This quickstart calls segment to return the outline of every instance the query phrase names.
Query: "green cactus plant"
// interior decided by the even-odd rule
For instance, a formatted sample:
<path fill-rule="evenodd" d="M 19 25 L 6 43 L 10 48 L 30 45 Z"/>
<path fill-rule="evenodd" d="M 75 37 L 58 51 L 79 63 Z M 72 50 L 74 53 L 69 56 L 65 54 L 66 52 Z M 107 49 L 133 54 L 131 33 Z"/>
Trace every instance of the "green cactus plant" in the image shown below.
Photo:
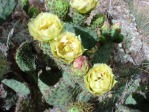
<path fill-rule="evenodd" d="M 77 85 L 76 85 L 73 87 L 67 84 L 65 84 L 65 83 L 61 78 L 61 74 L 58 74 L 62 72 L 57 71 L 57 72 L 52 70 L 54 69 L 50 68 L 52 69 L 46 72 L 48 73 L 42 72 L 41 74 L 39 71 L 38 78 L 38 86 L 44 98 L 48 104 L 61 108 L 65 108 L 66 105 L 73 102 L 74 100 L 75 102 L 76 97 L 80 91 L 81 91 L 79 86 Z"/>
<path fill-rule="evenodd" d="M 107 40 L 105 36 L 101 35 L 99 37 L 99 42 L 102 44 L 106 42 Z"/>
<path fill-rule="evenodd" d="M 6 20 L 7 20 L 9 16 L 10 18 L 10 16 L 15 8 L 17 4 L 17 0 L 0 0 L 0 25 Z"/>
<path fill-rule="evenodd" d="M 16 62 L 21 70 L 24 71 L 31 71 L 36 70 L 35 59 L 35 53 L 34 55 L 32 48 L 33 50 L 32 46 L 32 43 L 25 42 L 23 43 L 22 43 L 18 49 L 17 49 L 15 58 Z"/>
<path fill-rule="evenodd" d="M 40 42 L 39 43 L 39 47 L 43 52 L 43 53 L 47 55 L 51 55 L 51 51 L 49 50 L 51 49 L 49 44 L 48 43 Z"/>
<path fill-rule="evenodd" d="M 21 6 L 23 10 L 26 12 L 27 15 L 28 15 L 30 18 L 32 18 L 38 15 L 40 11 L 40 8 L 39 7 L 37 7 L 38 5 L 37 4 L 39 3 L 36 4 L 36 3 L 32 4 L 29 3 L 29 0 L 21 0 Z M 36 6 L 37 5 L 37 6 Z"/>
<path fill-rule="evenodd" d="M 111 26 L 110 35 L 111 39 L 114 43 L 118 43 L 122 42 L 124 37 L 121 33 L 120 23 L 117 23 Z"/>
<path fill-rule="evenodd" d="M 38 15 L 39 11 L 39 9 L 35 8 L 37 7 L 31 6 L 28 10 L 28 14 L 30 18 L 32 18 Z"/>
<path fill-rule="evenodd" d="M 94 96 L 90 94 L 89 94 L 85 91 L 83 91 L 79 93 L 77 97 L 77 101 L 82 102 L 87 102 L 91 101 L 92 98 L 93 100 Z"/>
<path fill-rule="evenodd" d="M 86 19 L 87 19 L 87 15 L 83 14 L 81 14 L 77 12 L 76 13 L 74 10 L 73 15 L 72 17 L 73 23 L 78 25 L 83 26 Z"/>
<path fill-rule="evenodd" d="M 113 37 L 121 33 L 120 23 L 115 23 L 117 24 L 113 24 L 111 27 L 110 33 L 112 37 Z"/>
<path fill-rule="evenodd" d="M 99 47 L 95 54 L 93 58 L 93 63 L 108 63 L 110 59 L 112 51 L 113 51 L 114 47 L 114 43 L 110 42 L 105 43 L 103 46 L 99 46 Z"/>
<path fill-rule="evenodd" d="M 53 91 L 48 100 L 49 103 L 57 107 L 64 108 L 66 108 L 64 107 L 70 103 L 73 103 L 75 101 L 76 97 L 80 91 L 79 87 L 77 85 L 75 88 L 71 88 L 73 87 L 66 85 L 65 83 L 61 83 L 63 84 L 59 84 L 61 85 Z"/>
<path fill-rule="evenodd" d="M 63 72 L 63 76 L 65 83 L 73 87 L 75 87 L 76 82 L 71 78 L 71 74 L 70 76 L 69 73 L 65 71 Z M 74 77 L 73 76 L 73 78 L 74 78 Z"/>
<path fill-rule="evenodd" d="M 106 20 L 101 28 L 101 34 L 106 37 L 109 37 L 110 35 L 110 25 Z"/>
<path fill-rule="evenodd" d="M 65 20 L 69 11 L 69 2 L 66 0 L 46 0 L 47 9 L 48 7 L 50 11 L 50 12 L 57 15 L 58 17 L 64 20 L 64 18 Z"/>
<path fill-rule="evenodd" d="M 111 40 L 115 43 L 119 43 L 123 41 L 124 37 L 122 34 L 118 34 L 117 36 L 111 37 Z"/>
<path fill-rule="evenodd" d="M 54 87 L 50 87 L 50 89 L 48 89 L 49 87 L 47 86 L 47 91 L 42 91 L 42 94 L 46 97 L 44 97 L 47 103 L 54 106 L 61 108 L 63 108 L 64 109 L 67 104 L 68 106 L 68 104 L 73 102 L 76 100 L 76 96 L 77 96 L 79 92 L 80 94 L 80 89 L 78 85 L 77 85 L 73 88 L 70 86 L 66 84 L 62 81 L 60 81 L 58 85 L 57 83 L 57 87 L 56 85 L 54 89 Z M 43 89 L 44 85 L 41 86 L 40 84 L 40 88 L 42 87 Z"/>
<path fill-rule="evenodd" d="M 16 103 L 15 108 L 17 108 L 13 111 L 20 112 L 33 112 L 37 111 L 42 112 L 48 112 L 46 111 L 57 112 L 61 111 L 68 112 L 108 112 L 116 110 L 116 106 L 127 105 L 132 104 L 133 99 L 127 95 L 131 94 L 139 88 L 138 82 L 130 85 L 125 89 L 124 85 L 130 78 L 131 73 L 127 71 L 128 65 L 127 63 L 127 67 L 122 67 L 122 72 L 126 72 L 127 76 L 125 76 L 119 72 L 115 72 L 114 74 L 119 82 L 117 82 L 116 88 L 112 88 L 115 90 L 109 91 L 105 94 L 100 96 L 96 96 L 92 94 L 87 90 L 89 86 L 84 84 L 84 77 L 89 70 L 84 70 L 89 68 L 90 69 L 93 64 L 100 63 L 107 63 L 111 61 L 112 53 L 114 47 L 117 47 L 114 43 L 122 42 L 123 36 L 120 31 L 120 27 L 114 26 L 115 18 L 109 11 L 105 14 L 108 14 L 108 20 L 105 21 L 105 16 L 101 14 L 96 14 L 100 11 L 104 13 L 107 10 L 104 3 L 99 5 L 103 5 L 100 8 L 104 8 L 103 10 L 99 9 L 98 5 L 95 10 L 90 13 L 90 15 L 81 14 L 77 12 L 72 12 L 71 18 L 66 18 L 69 10 L 69 5 L 68 0 L 40 0 L 40 2 L 46 2 L 46 9 L 40 7 L 40 3 L 34 0 L 21 0 L 22 9 L 24 10 L 29 17 L 33 17 L 37 15 L 40 10 L 45 10 L 49 9 L 49 12 L 53 13 L 58 16 L 62 19 L 68 22 L 72 21 L 72 23 L 64 23 L 64 27 L 63 32 L 73 32 L 79 39 L 79 34 L 83 46 L 85 51 L 82 55 L 71 61 L 74 61 L 68 65 L 64 63 L 58 58 L 51 53 L 51 48 L 53 43 L 46 42 L 34 41 L 30 38 L 29 33 L 26 27 L 26 22 L 22 17 L 23 21 L 17 22 L 13 25 L 6 29 L 1 26 L 4 34 L 4 30 L 8 30 L 3 37 L 6 38 L 8 33 L 13 34 L 9 40 L 5 39 L 9 43 L 7 55 L 9 60 L 12 64 L 12 68 L 11 72 L 7 73 L 8 71 L 9 65 L 5 57 L 4 57 L 0 51 L 0 80 L 3 79 L 1 83 L 11 89 L 15 93 L 17 93 L 13 102 L 13 106 Z M 75 60 L 82 56 L 88 56 L 89 66 L 83 66 L 79 59 L 78 61 Z M 46 24 L 44 28 L 41 28 L 41 33 L 47 33 L 44 29 L 50 24 Z M 112 63 L 113 70 L 120 69 L 115 67 L 115 63 Z M 13 50 L 16 48 L 16 45 L 20 46 L 16 51 L 16 55 Z M 16 76 L 22 81 L 18 81 L 13 78 Z M 95 110 L 93 105 L 90 102 L 96 103 Z M 60 42 L 64 42 L 64 46 L 67 39 L 65 39 Z M 5 99 L 6 103 L 11 103 L 11 100 L 9 101 Z M 62 52 L 60 57 L 61 57 L 66 54 Z M 99 75 L 98 78 L 102 78 L 99 73 L 95 75 Z M 2 78 L 6 74 L 7 79 Z M 125 107 L 120 109 L 120 111 L 123 111 Z M 68 55 L 73 55 L 73 53 L 68 53 Z M 15 59 L 10 56 L 15 55 Z M 11 32 L 9 28 L 13 28 Z M 63 43 L 58 46 L 60 48 Z M 75 43 L 71 45 L 75 47 Z M 35 2 L 35 7 L 32 2 Z M 69 50 L 66 46 L 66 50 L 70 51 Z M 15 98 L 18 98 L 17 103 Z M 2 14 L 0 12 L 0 19 Z M 123 17 L 122 14 L 118 16 Z M 93 71 L 93 78 L 95 78 Z M 4 1 L 0 0 L 3 4 Z M 26 17 L 25 20 L 30 18 Z M 13 20 L 10 24 L 14 23 Z M 34 44 L 40 44 L 37 46 Z M 58 55 L 61 52 L 57 52 Z M 19 66 L 20 70 L 17 70 Z M 17 19 L 15 15 L 15 20 Z M 87 22 L 88 26 L 85 24 Z M 0 108 L 2 107 L 0 103 Z M 43 26 L 39 24 L 39 26 Z M 56 42 L 56 38 L 54 41 Z M 141 83 L 143 83 L 142 79 Z M 18 66 L 17 68 L 16 63 Z"/>
<path fill-rule="evenodd" d="M 68 112 L 93 112 L 94 108 L 92 104 L 88 103 L 78 102 L 74 102 L 76 103 L 72 103 L 68 108 Z"/>
<path fill-rule="evenodd" d="M 84 73 L 82 76 L 78 76 L 76 73 L 75 75 L 73 71 L 68 69 L 69 70 L 65 70 L 63 73 L 63 77 L 65 82 L 73 87 L 74 87 L 74 86 L 77 82 L 79 85 L 83 85 L 83 77 Z"/>
<path fill-rule="evenodd" d="M 91 23 L 91 27 L 94 29 L 99 28 L 97 27 L 101 28 L 104 23 L 105 19 L 105 16 L 103 14 L 99 14 L 97 15 L 93 18 L 93 19 Z"/>
<path fill-rule="evenodd" d="M 27 0 L 21 0 L 21 5 L 22 9 L 26 12 L 28 12 L 29 6 L 29 1 Z"/>
<path fill-rule="evenodd" d="M 66 84 L 69 85 L 74 88 L 76 84 L 79 85 L 79 86 L 82 90 L 83 93 L 81 94 L 83 95 L 84 92 L 86 94 L 83 99 L 79 100 L 82 101 L 83 101 L 87 99 L 90 99 L 90 95 L 91 95 L 88 91 L 84 83 L 84 77 L 85 73 L 84 75 L 83 72 L 81 76 L 79 76 L 75 73 L 69 68 L 68 68 L 64 70 L 62 76 L 63 74 L 63 79 Z"/>
<path fill-rule="evenodd" d="M 27 86 L 21 82 L 18 81 L 13 79 L 6 79 L 2 80 L 2 83 L 6 85 L 16 92 L 18 94 L 21 96 L 24 96 L 30 94 L 30 90 L 29 90 L 28 86 Z"/>

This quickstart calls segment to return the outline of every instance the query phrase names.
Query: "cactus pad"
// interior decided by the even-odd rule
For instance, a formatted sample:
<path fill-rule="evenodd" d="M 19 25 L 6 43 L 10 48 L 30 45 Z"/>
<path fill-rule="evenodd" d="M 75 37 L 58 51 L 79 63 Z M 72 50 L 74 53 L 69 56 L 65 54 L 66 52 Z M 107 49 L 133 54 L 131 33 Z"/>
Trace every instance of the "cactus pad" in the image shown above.
<path fill-rule="evenodd" d="M 79 25 L 83 25 L 85 20 L 87 19 L 87 15 L 81 14 L 77 12 L 74 12 L 72 17 L 73 23 Z"/>
<path fill-rule="evenodd" d="M 77 97 L 77 101 L 82 102 L 88 102 L 90 101 L 95 97 L 93 96 L 92 95 L 87 93 L 86 91 L 82 91 Z"/>
<path fill-rule="evenodd" d="M 82 90 L 86 89 L 84 87 L 84 82 L 83 78 L 84 74 L 81 75 L 83 76 L 79 76 L 76 74 L 71 70 L 68 69 L 64 71 L 63 74 L 62 73 L 65 83 L 66 83 L 72 87 L 76 86 L 74 85 L 77 84 L 82 88 L 84 89 Z"/>
<path fill-rule="evenodd" d="M 108 42 L 106 43 L 102 46 L 99 46 L 99 47 L 95 54 L 93 60 L 94 58 L 93 63 L 108 63 L 110 59 L 111 55 L 112 52 L 114 48 L 114 44 L 112 42 Z"/>
<path fill-rule="evenodd" d="M 0 0 L 0 24 L 2 24 L 12 13 L 15 8 L 15 7 L 17 4 L 17 0 Z"/>
<path fill-rule="evenodd" d="M 58 87 L 54 90 L 52 92 L 50 95 L 48 100 L 47 101 L 48 103 L 54 106 L 62 108 L 66 108 L 64 107 L 70 103 L 73 103 L 75 100 L 77 96 L 80 91 L 79 87 L 78 86 L 77 84 L 73 89 L 71 86 L 67 85 L 63 82 L 61 83 L 60 83 Z"/>
<path fill-rule="evenodd" d="M 100 15 L 95 16 L 92 21 L 91 26 L 93 28 L 103 27 L 101 26 L 103 25 L 105 20 L 105 16 L 102 14 L 98 14 Z"/>
<path fill-rule="evenodd" d="M 21 96 L 27 95 L 30 94 L 30 91 L 28 87 L 24 84 L 16 80 L 12 79 L 5 79 L 1 81 L 3 82 L 2 83 L 6 85 L 12 89 Z"/>
<path fill-rule="evenodd" d="M 27 0 L 21 0 L 21 5 L 22 9 L 26 12 L 28 12 L 29 5 L 29 1 Z"/>
<path fill-rule="evenodd" d="M 65 19 L 68 13 L 69 9 L 69 2 L 66 1 L 68 0 L 47 0 L 46 4 L 47 2 L 47 7 L 48 7 L 51 13 L 56 14 L 59 18 L 64 19 Z"/>
<path fill-rule="evenodd" d="M 28 9 L 28 14 L 30 18 L 32 18 L 38 15 L 39 11 L 36 7 L 33 6 Z"/>
<path fill-rule="evenodd" d="M 44 54 L 49 55 L 51 54 L 51 50 L 49 49 L 51 49 L 49 44 L 43 42 L 39 42 L 39 46 L 41 50 L 42 50 Z"/>
<path fill-rule="evenodd" d="M 18 49 L 17 48 L 16 57 L 15 55 L 16 62 L 22 71 L 31 71 L 36 69 L 35 60 L 35 56 L 32 50 L 33 48 L 32 49 L 31 43 L 24 42 L 26 43 L 22 43 Z"/>

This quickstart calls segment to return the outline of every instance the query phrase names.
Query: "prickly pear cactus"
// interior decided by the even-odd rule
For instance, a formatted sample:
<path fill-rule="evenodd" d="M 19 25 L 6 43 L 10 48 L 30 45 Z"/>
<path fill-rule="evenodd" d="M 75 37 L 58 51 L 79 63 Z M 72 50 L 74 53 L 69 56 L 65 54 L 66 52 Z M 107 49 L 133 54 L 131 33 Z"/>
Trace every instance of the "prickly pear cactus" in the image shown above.
<path fill-rule="evenodd" d="M 48 70 L 46 71 L 42 72 L 44 71 L 39 71 L 38 76 L 38 86 L 42 94 L 46 100 L 48 99 L 51 92 L 50 93 L 51 89 L 55 88 L 53 87 L 57 82 L 58 84 L 59 79 L 60 81 L 61 76 L 60 72 L 57 70 L 58 71 Z"/>
<path fill-rule="evenodd" d="M 48 104 L 61 108 L 63 108 L 64 109 L 66 105 L 75 101 L 76 99 L 76 97 L 80 92 L 81 91 L 79 86 L 77 85 L 76 85 L 73 87 L 67 84 L 65 84 L 65 83 L 61 78 L 61 74 L 57 74 L 60 72 L 56 72 L 51 69 L 51 70 L 46 73 L 42 72 L 37 75 L 39 75 L 38 82 L 38 86 L 44 98 Z"/>
<path fill-rule="evenodd" d="M 57 15 L 59 18 L 64 19 L 65 19 L 69 11 L 69 2 L 66 0 L 46 0 L 47 9 L 48 7 L 50 11 L 50 12 Z"/>
<path fill-rule="evenodd" d="M 101 32 L 103 36 L 108 37 L 109 37 L 110 33 L 110 25 L 106 20 L 101 28 Z"/>
<path fill-rule="evenodd" d="M 87 15 L 83 14 L 81 14 L 77 12 L 74 11 L 73 14 L 72 18 L 73 22 L 74 23 L 78 25 L 82 25 L 80 26 L 84 25 L 85 20 L 87 19 Z"/>
<path fill-rule="evenodd" d="M 24 43 L 23 42 L 17 50 L 15 58 L 16 62 L 21 70 L 24 71 L 31 71 L 36 69 L 35 60 L 35 54 L 33 52 L 33 48 L 31 44 L 32 43 L 25 42 Z"/>
<path fill-rule="evenodd" d="M 73 71 L 69 70 L 65 70 L 63 73 L 63 77 L 66 83 L 72 86 L 73 88 L 77 82 L 80 86 L 83 82 L 83 76 L 78 76 L 78 75 L 73 73 Z M 84 75 L 84 74 L 83 73 L 83 75 Z"/>
<path fill-rule="evenodd" d="M 47 103 L 54 106 L 61 108 L 63 108 L 63 109 L 67 107 L 64 107 L 70 103 L 74 102 L 79 92 L 80 94 L 80 89 L 77 84 L 74 88 L 68 85 L 67 85 L 61 80 L 55 85 L 53 86 L 55 87 L 49 86 L 47 85 L 49 84 L 44 83 L 40 78 L 39 80 L 39 85 L 38 85 L 40 90 L 44 97 Z"/>
<path fill-rule="evenodd" d="M 91 23 L 91 27 L 95 29 L 102 26 L 105 20 L 105 16 L 103 14 L 100 14 L 96 15 L 93 19 Z"/>
<path fill-rule="evenodd" d="M 1 24 L 7 19 L 9 19 L 7 18 L 11 15 L 17 4 L 17 0 L 0 0 L 0 24 Z"/>
<path fill-rule="evenodd" d="M 29 7 L 29 1 L 27 0 L 21 0 L 21 6 L 24 11 L 27 12 Z"/>
<path fill-rule="evenodd" d="M 49 44 L 41 42 L 39 42 L 39 47 L 43 52 L 43 53 L 47 55 L 51 55 L 50 49 L 51 49 Z"/>
<path fill-rule="evenodd" d="M 112 52 L 114 48 L 114 44 L 111 42 L 107 42 L 109 43 L 105 43 L 103 46 L 99 46 L 99 47 L 95 54 L 93 59 L 93 63 L 108 63 L 110 59 L 111 55 Z"/>
<path fill-rule="evenodd" d="M 71 88 L 73 87 L 67 85 L 63 83 L 64 84 L 62 84 L 57 88 L 53 91 L 48 100 L 49 103 L 57 107 L 64 108 L 66 108 L 64 107 L 70 103 L 74 102 L 76 98 L 76 97 L 80 91 L 79 87 L 77 85 L 75 88 Z"/>
<path fill-rule="evenodd" d="M 88 102 L 95 97 L 93 96 L 92 95 L 87 93 L 88 92 L 83 91 L 82 92 L 81 91 L 77 97 L 77 101 L 82 102 Z"/>
<path fill-rule="evenodd" d="M 31 18 L 35 17 L 36 16 L 37 16 L 40 11 L 41 7 L 38 2 L 39 1 L 36 1 L 32 2 L 34 1 L 24 0 L 19 1 L 22 3 L 20 3 L 23 10 L 23 12 L 24 10 L 26 14 Z"/>
<path fill-rule="evenodd" d="M 39 11 L 36 7 L 32 6 L 28 9 L 28 14 L 30 18 L 34 17 L 38 15 Z"/>
<path fill-rule="evenodd" d="M 0 81 L 3 77 L 3 75 L 7 73 L 8 71 L 9 73 L 9 64 L 6 57 L 4 55 L 0 50 Z"/>
<path fill-rule="evenodd" d="M 0 27 L 0 32 L 2 31 L 4 35 L 4 30 L 8 30 L 3 37 L 9 37 L 6 40 L 9 49 L 7 51 L 9 60 L 12 64 L 12 70 L 8 74 L 6 68 L 10 67 L 6 59 L 0 54 L 0 79 L 2 79 L 1 83 L 9 88 L 19 96 L 15 106 L 15 111 L 18 112 L 49 112 L 47 111 L 56 112 L 110 112 L 116 110 L 116 106 L 133 104 L 133 99 L 130 95 L 137 91 L 138 92 L 140 85 L 144 81 L 139 80 L 135 83 L 130 84 L 126 86 L 126 81 L 129 81 L 131 73 L 129 73 L 130 69 L 127 67 L 122 66 L 122 68 L 116 66 L 114 54 L 117 54 L 116 47 L 123 44 L 116 45 L 123 41 L 123 34 L 131 37 L 128 43 L 128 45 L 135 35 L 128 35 L 136 32 L 129 32 L 132 22 L 123 14 L 117 14 L 114 12 L 126 12 L 127 16 L 127 11 L 124 7 L 120 7 L 121 11 L 115 9 L 120 8 L 116 7 L 127 0 L 111 0 L 113 1 L 100 0 L 99 7 L 98 6 L 93 10 L 88 13 L 82 14 L 74 11 L 73 7 L 70 8 L 69 3 L 70 0 L 38 0 L 38 4 L 36 4 L 37 0 L 20 0 L 18 5 L 22 5 L 22 9 L 19 13 L 17 9 L 14 14 L 22 13 L 21 20 L 17 18 L 19 16 L 12 16 L 16 21 L 8 22 Z M 58 16 L 61 23 L 61 31 L 55 31 L 56 35 L 60 35 L 66 32 L 71 32 L 78 38 L 74 39 L 71 35 L 68 39 L 66 34 L 62 40 L 57 40 L 57 36 L 52 40 L 48 41 L 34 40 L 36 36 L 46 34 L 46 37 L 51 38 L 49 32 L 54 30 L 59 22 L 60 21 L 55 21 L 51 18 L 47 19 L 47 16 L 43 16 L 35 17 L 41 10 L 51 17 L 51 13 L 56 16 Z M 78 8 L 89 8 L 93 3 L 99 0 L 86 0 L 79 4 L 78 1 L 73 5 L 78 5 Z M 71 62 L 65 64 L 62 60 L 69 57 L 72 58 Z M 1 14 L 6 7 L 2 6 L 0 12 L 0 21 L 3 14 Z M 30 17 L 34 17 L 34 21 L 31 19 L 27 30 L 27 23 Z M 69 47 L 77 48 L 81 48 L 81 50 L 76 49 L 76 52 Z M 31 32 L 35 34 L 34 38 L 30 38 Z M 7 4 L 16 0 L 6 0 Z M 37 23 L 34 28 L 31 27 L 35 21 Z M 46 22 L 38 21 L 38 19 L 46 20 Z M 123 32 L 125 28 L 129 28 L 127 32 Z M 5 29 L 5 25 L 9 24 L 8 29 Z M 0 5 L 6 1 L 0 0 Z M 123 21 L 113 21 L 117 18 Z M 43 9 L 40 5 L 46 6 Z M 60 49 L 64 47 L 64 52 Z M 103 65 L 100 70 L 99 65 Z M 104 90 L 99 91 L 102 87 Z M 99 8 L 104 10 L 96 10 Z M 115 84 L 115 80 L 119 81 Z M 48 22 L 53 20 L 53 23 Z M 121 31 L 121 26 L 124 29 Z M 29 28 L 33 31 L 28 31 Z M 121 73 L 124 72 L 127 76 Z M 130 11 L 128 15 L 130 18 Z M 87 4 L 90 1 L 91 4 Z M 3 78 L 4 74 L 6 78 Z M 114 17 L 116 15 L 119 17 Z M 101 83 L 101 88 L 99 87 Z M 55 110 L 54 108 L 59 108 Z M 34 7 L 33 1 L 35 5 Z M 14 25 L 10 24 L 14 23 Z M 121 46 L 126 48 L 125 46 Z M 104 94 L 97 94 L 102 93 Z"/>
<path fill-rule="evenodd" d="M 117 24 L 114 24 L 111 26 L 110 33 L 111 40 L 116 43 L 119 43 L 123 41 L 124 37 L 121 33 L 120 23 L 115 23 Z"/>
<path fill-rule="evenodd" d="M 2 83 L 6 85 L 16 92 L 18 94 L 21 96 L 27 95 L 30 94 L 30 90 L 29 90 L 28 86 L 27 86 L 24 84 L 16 80 L 12 79 L 6 79 L 2 80 Z"/>

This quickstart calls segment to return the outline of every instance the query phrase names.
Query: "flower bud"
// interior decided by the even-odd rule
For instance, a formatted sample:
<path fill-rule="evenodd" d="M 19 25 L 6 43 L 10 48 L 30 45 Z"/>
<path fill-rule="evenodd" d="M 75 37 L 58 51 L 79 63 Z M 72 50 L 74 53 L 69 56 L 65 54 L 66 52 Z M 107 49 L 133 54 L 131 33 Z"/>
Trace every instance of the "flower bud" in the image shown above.
<path fill-rule="evenodd" d="M 79 56 L 79 57 L 75 59 L 72 65 L 72 69 L 75 74 L 81 76 L 81 75 L 85 75 L 87 72 L 89 68 L 88 60 L 86 56 Z"/>
<path fill-rule="evenodd" d="M 121 25 L 120 23 L 119 23 L 117 23 L 111 26 L 110 34 L 112 38 L 118 36 L 121 32 L 120 24 Z"/>
<path fill-rule="evenodd" d="M 103 14 L 99 14 L 95 16 L 92 21 L 91 26 L 91 27 L 96 28 L 98 28 L 99 26 L 99 28 L 103 26 L 101 25 L 103 25 L 105 20 L 105 16 Z"/>
<path fill-rule="evenodd" d="M 106 40 L 105 36 L 102 36 L 102 34 L 99 38 L 99 40 L 101 43 L 105 43 L 106 41 Z"/>
<path fill-rule="evenodd" d="M 103 26 L 101 28 L 102 35 L 106 37 L 109 37 L 110 31 L 110 24 L 108 22 L 104 22 Z"/>
<path fill-rule="evenodd" d="M 112 41 L 115 43 L 119 43 L 123 42 L 124 36 L 121 34 L 118 35 L 114 37 L 112 37 Z"/>

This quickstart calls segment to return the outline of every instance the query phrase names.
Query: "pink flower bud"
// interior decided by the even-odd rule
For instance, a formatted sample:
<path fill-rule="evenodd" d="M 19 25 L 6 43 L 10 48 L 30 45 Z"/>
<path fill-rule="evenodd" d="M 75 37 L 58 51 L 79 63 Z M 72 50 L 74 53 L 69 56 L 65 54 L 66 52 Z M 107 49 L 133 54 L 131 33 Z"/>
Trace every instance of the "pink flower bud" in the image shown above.
<path fill-rule="evenodd" d="M 86 56 L 79 56 L 79 57 L 75 59 L 72 65 L 72 69 L 76 75 L 85 75 L 87 72 L 89 68 L 88 60 Z"/>

